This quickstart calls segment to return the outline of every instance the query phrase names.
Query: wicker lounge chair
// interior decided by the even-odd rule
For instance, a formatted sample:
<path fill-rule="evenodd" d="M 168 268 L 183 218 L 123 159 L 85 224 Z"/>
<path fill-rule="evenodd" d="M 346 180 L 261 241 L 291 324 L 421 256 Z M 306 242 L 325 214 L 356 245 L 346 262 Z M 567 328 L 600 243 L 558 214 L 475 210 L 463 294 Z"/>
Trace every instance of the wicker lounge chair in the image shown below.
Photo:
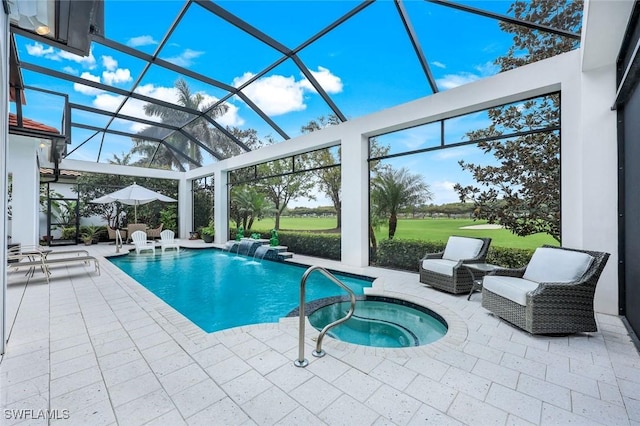
<path fill-rule="evenodd" d="M 131 224 L 127 224 L 127 237 L 126 241 L 128 242 L 132 240 L 132 234 L 137 231 L 141 231 L 145 233 L 146 235 L 146 231 L 147 227 L 146 224 L 142 224 L 135 223 Z"/>
<path fill-rule="evenodd" d="M 499 269 L 484 277 L 482 295 L 482 306 L 501 318 L 533 334 L 568 334 L 578 332 L 593 332 L 597 331 L 593 305 L 596 285 L 609 256 L 608 253 L 545 246 L 536 250 L 527 267 L 518 269 Z"/>
<path fill-rule="evenodd" d="M 113 228 L 108 225 L 107 224 L 108 239 L 111 240 L 116 240 L 116 229 Z M 127 230 L 125 229 L 120 229 L 121 236 L 123 240 L 127 240 Z"/>
<path fill-rule="evenodd" d="M 163 230 L 163 225 L 162 223 L 156 228 L 150 228 L 146 230 L 147 234 L 148 239 L 153 239 L 160 238 L 162 230 Z"/>
<path fill-rule="evenodd" d="M 420 281 L 437 289 L 456 294 L 463 293 L 469 293 L 473 284 L 473 277 L 471 273 L 464 265 L 470 263 L 483 263 L 486 258 L 491 238 L 475 238 L 455 236 L 450 236 L 444 251 L 436 253 L 428 253 L 419 261 Z"/>

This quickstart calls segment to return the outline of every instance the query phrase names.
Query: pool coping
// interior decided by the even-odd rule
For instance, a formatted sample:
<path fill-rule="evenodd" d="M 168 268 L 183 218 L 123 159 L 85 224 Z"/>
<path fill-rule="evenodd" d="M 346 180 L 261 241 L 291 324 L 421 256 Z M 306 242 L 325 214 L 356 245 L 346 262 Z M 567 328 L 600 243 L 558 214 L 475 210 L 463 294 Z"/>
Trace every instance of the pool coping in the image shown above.
<path fill-rule="evenodd" d="M 384 270 L 380 268 L 366 267 L 368 274 L 363 276 L 381 275 L 372 281 L 372 286 L 364 289 L 365 294 L 404 300 L 426 308 L 438 314 L 447 322 L 448 330 L 444 337 L 430 344 L 405 348 L 382 348 L 359 345 L 340 341 L 325 335 L 323 346 L 328 355 L 338 358 L 342 358 L 351 354 L 362 354 L 385 358 L 402 359 L 418 357 L 434 357 L 443 352 L 448 352 L 452 349 L 459 349 L 463 346 L 468 335 L 468 329 L 466 323 L 457 313 L 446 307 L 425 298 L 392 290 L 387 281 L 390 277 L 384 275 L 404 274 L 411 275 L 418 282 L 417 275 L 409 272 Z M 139 298 L 140 304 L 150 313 L 155 312 L 156 321 L 168 332 L 184 335 L 192 344 L 225 336 L 233 336 L 243 333 L 249 333 L 254 330 L 277 328 L 297 338 L 299 334 L 299 317 L 283 317 L 277 322 L 264 323 L 245 325 L 209 333 L 202 329 L 111 262 L 106 261 L 106 268 L 127 291 Z M 310 354 L 316 346 L 317 332 L 305 317 L 305 341 L 306 353 Z M 358 269 L 324 259 L 316 259 L 322 263 L 331 262 L 330 269 L 340 273 L 358 275 Z M 296 263 L 300 266 L 310 263 L 318 264 L 313 257 L 307 263 L 302 259 L 297 259 Z M 319 358 L 309 357 L 310 362 Z"/>

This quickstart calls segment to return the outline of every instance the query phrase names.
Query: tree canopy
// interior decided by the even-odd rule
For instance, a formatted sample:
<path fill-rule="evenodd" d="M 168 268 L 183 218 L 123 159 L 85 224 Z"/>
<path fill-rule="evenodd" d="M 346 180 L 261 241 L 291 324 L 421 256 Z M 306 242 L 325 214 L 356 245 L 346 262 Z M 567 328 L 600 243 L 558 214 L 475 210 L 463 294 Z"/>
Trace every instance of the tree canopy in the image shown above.
<path fill-rule="evenodd" d="M 323 149 L 311 152 L 305 155 L 311 166 L 317 169 L 314 173 L 318 182 L 319 188 L 331 201 L 336 211 L 337 229 L 341 229 L 341 220 L 342 216 L 341 203 L 341 166 L 341 151 L 339 147 L 337 150 Z M 341 123 L 340 119 L 334 114 L 330 114 L 328 117 L 322 116 L 305 124 L 301 129 L 302 133 L 308 133 Z M 381 147 L 373 137 L 370 141 L 370 149 L 372 158 L 386 155 L 389 151 L 389 147 Z M 370 162 L 370 170 L 375 171 L 379 168 L 379 162 Z"/>
<path fill-rule="evenodd" d="M 499 165 L 486 166 L 460 161 L 461 168 L 471 173 L 477 185 L 464 186 L 458 183 L 455 188 L 463 202 L 473 201 L 475 217 L 493 222 L 498 222 L 517 235 L 524 236 L 544 231 L 560 241 L 560 133 L 558 129 L 560 121 L 560 99 L 557 93 L 530 100 L 491 109 L 487 112 L 492 123 L 489 127 L 467 133 L 470 140 L 480 140 L 478 147 L 487 154 L 493 154 Z M 502 29 L 513 34 L 513 44 L 506 55 L 496 59 L 495 63 L 504 71 L 562 53 L 576 47 L 579 41 L 550 33 L 501 22 Z M 576 32 L 580 31 L 582 15 L 582 2 L 569 0 L 554 2 L 542 0 L 523 1 L 517 0 L 510 7 L 516 18 Z M 516 134 L 509 138 L 504 135 Z"/>
<path fill-rule="evenodd" d="M 397 170 L 393 169 L 387 169 L 380 172 L 371 180 L 371 199 L 375 216 L 388 215 L 389 228 L 388 235 L 389 239 L 393 239 L 397 226 L 397 215 L 400 210 L 411 206 L 421 204 L 431 200 L 433 195 L 429 187 L 424 181 L 421 175 L 411 173 L 405 167 Z"/>

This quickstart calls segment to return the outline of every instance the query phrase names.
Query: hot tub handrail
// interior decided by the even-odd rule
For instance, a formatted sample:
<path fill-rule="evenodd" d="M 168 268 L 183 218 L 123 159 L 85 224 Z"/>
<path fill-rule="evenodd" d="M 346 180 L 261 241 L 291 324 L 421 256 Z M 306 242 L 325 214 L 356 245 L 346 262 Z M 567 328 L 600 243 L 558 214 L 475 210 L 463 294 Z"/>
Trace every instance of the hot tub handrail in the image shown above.
<path fill-rule="evenodd" d="M 115 232 L 116 239 L 115 243 L 116 247 L 116 253 L 119 253 L 120 249 L 123 245 L 123 242 L 121 234 L 119 229 L 116 229 Z"/>
<path fill-rule="evenodd" d="M 305 317 L 305 288 L 307 279 L 310 274 L 315 271 L 319 272 L 346 291 L 350 297 L 350 309 L 346 316 L 326 325 L 321 331 L 317 339 L 316 348 L 312 353 L 315 357 L 321 357 L 326 354 L 322 349 L 322 341 L 326 333 L 332 328 L 348 320 L 353 314 L 355 309 L 356 297 L 354 292 L 347 286 L 339 280 L 325 268 L 318 266 L 311 266 L 305 272 L 302 277 L 300 284 L 299 328 L 299 353 L 298 358 L 293 364 L 298 367 L 306 367 L 308 364 L 308 360 L 304 358 Z"/>

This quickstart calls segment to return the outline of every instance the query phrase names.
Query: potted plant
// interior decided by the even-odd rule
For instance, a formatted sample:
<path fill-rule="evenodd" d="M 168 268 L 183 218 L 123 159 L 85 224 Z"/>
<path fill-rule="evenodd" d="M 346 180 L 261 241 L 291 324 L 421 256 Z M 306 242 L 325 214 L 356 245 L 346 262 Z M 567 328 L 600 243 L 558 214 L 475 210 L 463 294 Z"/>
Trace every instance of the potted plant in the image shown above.
<path fill-rule="evenodd" d="M 200 229 L 200 234 L 205 243 L 212 243 L 214 238 L 215 229 L 214 226 L 213 221 L 210 221 L 208 225 Z"/>
<path fill-rule="evenodd" d="M 81 235 L 82 240 L 84 241 L 85 245 L 89 245 L 93 244 L 94 240 L 97 242 L 98 236 L 101 231 L 100 227 L 91 225 L 87 226 L 85 226 Z"/>

